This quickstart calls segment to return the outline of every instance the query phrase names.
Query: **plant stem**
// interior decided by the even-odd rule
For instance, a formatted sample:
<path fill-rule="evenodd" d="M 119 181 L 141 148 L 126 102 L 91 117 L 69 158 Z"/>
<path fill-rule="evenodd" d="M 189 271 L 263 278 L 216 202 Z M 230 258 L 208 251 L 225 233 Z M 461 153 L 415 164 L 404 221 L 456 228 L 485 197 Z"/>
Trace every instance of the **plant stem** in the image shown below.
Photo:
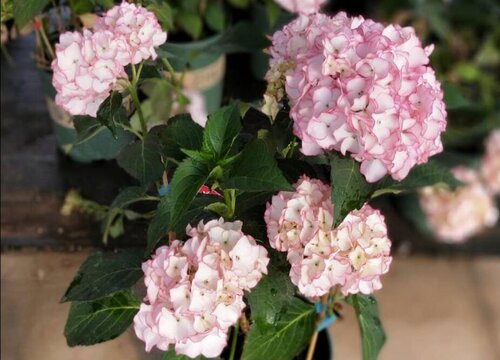
<path fill-rule="evenodd" d="M 228 190 L 224 190 L 223 192 L 226 205 L 228 206 L 230 210 L 229 215 L 228 213 L 230 220 L 234 215 L 235 211 L 236 199 L 236 191 L 235 189 L 232 189 Z"/>
<path fill-rule="evenodd" d="M 233 330 L 231 348 L 230 353 L 229 360 L 234 360 L 235 355 L 236 351 L 237 340 L 238 336 L 239 328 L 239 320 L 235 325 Z"/>
<path fill-rule="evenodd" d="M 56 57 L 51 45 L 44 28 L 43 23 L 41 19 L 37 18 L 38 22 L 39 20 L 41 24 L 39 32 L 41 36 L 42 41 L 45 45 L 48 53 L 52 60 L 53 59 Z"/>
<path fill-rule="evenodd" d="M 137 86 L 140 74 L 142 70 L 143 62 L 139 66 L 139 70 L 136 69 L 135 64 L 131 64 L 132 74 L 132 80 L 128 88 L 136 109 L 141 125 L 142 132 L 144 137 L 147 135 L 147 129 L 144 117 L 138 95 L 137 90 Z"/>
<path fill-rule="evenodd" d="M 136 89 L 134 84 L 131 84 L 133 85 L 129 87 L 130 94 L 136 108 L 141 125 L 143 136 L 146 136 L 147 132 L 147 129 L 144 117 L 141 106 Z"/>
<path fill-rule="evenodd" d="M 162 57 L 161 59 L 163 63 L 167 69 L 170 74 L 172 78 L 172 83 L 175 85 L 173 86 L 178 85 L 177 82 L 176 72 L 175 71 L 172 66 L 168 60 L 168 59 Z"/>

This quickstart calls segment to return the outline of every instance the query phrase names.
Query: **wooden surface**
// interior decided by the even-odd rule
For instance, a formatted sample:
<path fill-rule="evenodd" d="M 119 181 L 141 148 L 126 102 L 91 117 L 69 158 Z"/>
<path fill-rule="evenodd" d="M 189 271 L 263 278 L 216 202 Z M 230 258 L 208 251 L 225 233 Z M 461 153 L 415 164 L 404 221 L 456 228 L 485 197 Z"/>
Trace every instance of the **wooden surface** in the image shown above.
<path fill-rule="evenodd" d="M 34 38 L 27 37 L 18 39 L 9 45 L 9 51 L 15 62 L 15 67 L 11 67 L 3 60 L 1 65 L 1 248 L 33 247 L 72 250 L 80 247 L 101 246 L 99 224 L 77 214 L 69 217 L 62 217 L 59 212 L 66 192 L 70 189 L 78 189 L 84 197 L 109 204 L 121 187 L 133 184 L 133 180 L 118 167 L 115 162 L 97 162 L 90 164 L 80 164 L 72 161 L 57 150 L 50 119 L 47 112 L 40 78 L 30 54 Z M 462 245 L 446 245 L 427 239 L 413 229 L 409 222 L 400 215 L 390 198 L 376 201 L 375 205 L 382 209 L 386 217 L 395 249 L 405 252 L 448 253 L 475 253 L 500 254 L 500 225 Z M 224 102 L 237 98 L 249 101 L 256 99 L 264 90 L 265 84 L 252 78 L 250 73 L 248 57 L 244 55 L 228 56 L 228 65 L 225 87 Z M 128 226 L 127 236 L 111 241 L 110 247 L 142 244 L 145 240 L 145 225 Z"/>
<path fill-rule="evenodd" d="M 387 333 L 387 342 L 381 353 L 380 360 L 500 360 L 500 283 L 497 278 L 500 271 L 500 259 L 483 257 L 472 259 L 441 257 L 400 257 L 395 258 L 390 272 L 382 278 L 384 288 L 376 293 L 380 308 L 381 318 Z M 96 360 L 120 359 L 129 360 L 160 360 L 158 354 L 148 354 L 144 352 L 143 345 L 135 336 L 131 328 L 117 339 L 95 346 L 68 348 L 65 342 L 63 331 L 69 305 L 58 303 L 68 284 L 89 251 L 70 253 L 47 251 L 26 251 L 4 252 L 1 256 L 1 358 L 8 360 L 65 360 L 69 359 Z M 360 360 L 360 340 L 356 320 L 351 307 L 346 306 L 342 311 L 344 318 L 335 322 L 330 329 L 333 340 L 335 360 Z"/>

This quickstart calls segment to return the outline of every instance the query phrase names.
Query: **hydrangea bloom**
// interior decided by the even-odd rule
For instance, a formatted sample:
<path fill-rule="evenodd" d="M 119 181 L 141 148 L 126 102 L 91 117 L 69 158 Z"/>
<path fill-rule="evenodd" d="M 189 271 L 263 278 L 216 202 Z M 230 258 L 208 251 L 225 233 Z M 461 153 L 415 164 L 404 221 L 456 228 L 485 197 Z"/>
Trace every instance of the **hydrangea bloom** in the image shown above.
<path fill-rule="evenodd" d="M 486 146 L 485 153 L 482 160 L 481 168 L 481 172 L 483 180 L 490 191 L 494 194 L 500 194 L 500 129 L 493 131 L 486 141 Z"/>
<path fill-rule="evenodd" d="M 84 29 L 83 34 L 76 32 L 68 32 L 61 35 L 60 40 L 56 47 L 56 59 L 52 62 L 53 76 L 53 84 L 57 92 L 55 100 L 57 104 L 73 115 L 86 115 L 95 116 L 100 105 L 113 90 L 117 89 L 117 78 L 126 76 L 124 66 L 128 60 L 128 47 L 121 39 L 116 39 L 111 32 L 105 31 L 94 33 Z"/>
<path fill-rule="evenodd" d="M 295 192 L 281 192 L 274 196 L 268 205 L 264 216 L 267 226 L 268 237 L 272 247 L 280 251 L 287 252 L 287 257 L 291 265 L 290 277 L 293 282 L 305 296 L 314 299 L 329 292 L 332 287 L 338 285 L 344 294 L 356 293 L 360 292 L 368 294 L 381 288 L 380 276 L 388 271 L 391 262 L 390 251 L 391 243 L 387 236 L 387 229 L 383 217 L 380 212 L 365 204 L 360 210 L 352 211 L 336 229 L 332 229 L 333 219 L 333 210 L 330 198 L 330 187 L 320 181 L 303 176 L 295 185 Z"/>
<path fill-rule="evenodd" d="M 187 233 L 190 237 L 185 243 L 175 240 L 171 245 L 158 248 L 154 256 L 142 265 L 148 294 L 134 319 L 134 326 L 137 336 L 146 343 L 146 351 L 150 351 L 154 346 L 166 352 L 170 344 L 174 344 L 176 352 L 193 358 L 200 355 L 211 357 L 219 356 L 226 344 L 228 329 L 237 322 L 245 305 L 243 301 L 243 290 L 248 291 L 257 285 L 263 274 L 267 274 L 267 265 L 269 261 L 265 248 L 257 244 L 251 236 L 242 234 L 242 222 L 225 222 L 221 219 L 198 224 L 194 229 L 188 226 Z"/>
<path fill-rule="evenodd" d="M 94 26 L 95 31 L 107 30 L 112 31 L 116 37 L 122 38 L 129 45 L 130 57 L 130 62 L 136 64 L 149 58 L 156 59 L 157 55 L 154 48 L 162 44 L 166 41 L 167 36 L 166 32 L 163 32 L 156 17 L 153 13 L 142 7 L 124 1 L 118 6 L 113 7 L 105 13 L 104 17 L 98 19 Z"/>
<path fill-rule="evenodd" d="M 344 12 L 331 17 L 321 14 L 299 17 L 274 34 L 271 52 L 270 70 L 266 76 L 268 85 L 266 101 L 279 101 L 283 95 L 283 84 L 291 109 L 290 114 L 294 122 L 294 132 L 302 141 L 301 151 L 307 155 L 316 155 L 325 150 L 333 150 L 351 154 L 361 165 L 361 171 L 369 182 L 375 182 L 388 173 L 396 180 L 403 180 L 414 165 L 427 162 L 429 156 L 443 151 L 440 136 L 446 126 L 446 113 L 441 87 L 428 63 L 433 46 L 423 48 L 412 27 L 384 26 L 371 20 L 360 17 L 349 18 Z M 273 108 L 272 104 L 266 104 L 266 108 Z"/>
<path fill-rule="evenodd" d="M 327 0 L 275 0 L 275 2 L 288 11 L 301 14 L 310 14 L 318 12 L 320 8 Z"/>
<path fill-rule="evenodd" d="M 420 195 L 420 203 L 423 210 L 427 217 L 427 223 L 439 239 L 445 242 L 454 243 L 462 242 L 486 228 L 494 225 L 498 219 L 499 215 L 494 203 L 494 200 L 482 183 L 481 183 L 478 175 L 474 170 L 462 167 L 453 168 L 453 173 L 457 179 L 467 184 L 452 191 L 438 187 L 427 187 L 421 190 Z"/>
<path fill-rule="evenodd" d="M 166 41 L 166 33 L 162 32 L 153 13 L 132 4 L 123 3 L 119 6 L 115 6 L 107 13 L 106 17 L 98 20 L 96 26 L 97 31 L 91 32 L 85 28 L 82 35 L 77 32 L 69 32 L 62 34 L 56 47 L 56 59 L 52 62 L 53 76 L 53 84 L 57 93 L 55 100 L 57 105 L 62 107 L 72 115 L 89 115 L 95 117 L 99 107 L 112 91 L 121 89 L 117 83 L 119 78 L 127 78 L 124 67 L 131 63 L 137 63 L 150 57 L 155 58 L 156 54 L 153 48 Z"/>

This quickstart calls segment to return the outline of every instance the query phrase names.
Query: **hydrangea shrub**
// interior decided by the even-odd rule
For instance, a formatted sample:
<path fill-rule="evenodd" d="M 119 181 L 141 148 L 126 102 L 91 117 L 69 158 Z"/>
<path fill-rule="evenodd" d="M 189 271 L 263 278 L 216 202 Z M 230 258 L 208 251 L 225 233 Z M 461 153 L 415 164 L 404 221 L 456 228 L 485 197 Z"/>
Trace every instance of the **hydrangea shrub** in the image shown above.
<path fill-rule="evenodd" d="M 137 97 L 146 66 L 159 72 L 169 70 L 168 56 L 154 49 L 167 39 L 153 14 L 141 7 L 124 3 L 106 12 L 92 32 L 63 34 L 53 66 L 58 102 L 74 115 L 88 115 L 77 119 L 81 142 L 88 138 L 101 126 L 120 127 L 135 134 L 137 139 L 122 150 L 117 162 L 138 183 L 121 191 L 110 206 L 104 220 L 104 239 L 108 239 L 123 223 L 123 219 L 147 221 L 144 248 L 93 255 L 83 264 L 62 300 L 72 302 L 65 333 L 70 345 L 89 345 L 115 338 L 133 324 L 137 337 L 143 341 L 146 352 L 156 348 L 166 353 L 164 358 L 293 359 L 301 354 L 308 360 L 312 359 L 318 333 L 338 315 L 340 302 L 353 306 L 361 329 L 364 359 L 375 359 L 385 340 L 373 292 L 382 289 L 383 277 L 391 267 L 391 242 L 383 214 L 368 203 L 373 197 L 410 191 L 438 183 L 451 189 L 461 184 L 445 166 L 428 158 L 441 150 L 440 134 L 446 127 L 446 113 L 439 84 L 429 64 L 430 47 L 423 47 L 412 29 L 388 26 L 342 13 L 332 17 L 320 14 L 302 15 L 274 35 L 266 101 L 281 115 L 274 121 L 249 104 L 234 102 L 210 115 L 201 125 L 188 114 L 177 115 L 161 125 L 149 128 L 143 123 Z M 141 126 L 132 123 L 129 114 L 138 114 Z M 283 2 L 284 6 L 294 7 L 298 2 Z M 321 2 L 310 2 L 315 12 Z M 137 204 L 152 208 L 144 213 Z"/>

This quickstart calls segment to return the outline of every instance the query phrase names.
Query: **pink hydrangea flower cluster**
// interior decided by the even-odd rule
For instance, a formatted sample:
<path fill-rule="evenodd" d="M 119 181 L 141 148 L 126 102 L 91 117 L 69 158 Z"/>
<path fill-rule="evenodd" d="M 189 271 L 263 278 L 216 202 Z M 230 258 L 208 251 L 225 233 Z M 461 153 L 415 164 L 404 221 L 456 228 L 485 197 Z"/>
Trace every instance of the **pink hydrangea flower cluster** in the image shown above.
<path fill-rule="evenodd" d="M 486 141 L 486 146 L 485 153 L 483 156 L 481 166 L 481 174 L 483 178 L 484 183 L 493 194 L 500 194 L 500 129 L 499 129 L 492 132 Z"/>
<path fill-rule="evenodd" d="M 154 14 L 139 6 L 125 2 L 108 11 L 105 16 L 97 21 L 94 32 L 84 29 L 83 34 L 76 32 L 68 32 L 61 35 L 59 42 L 56 46 L 56 59 L 52 61 L 53 77 L 53 84 L 57 92 L 55 102 L 72 115 L 89 115 L 95 117 L 99 107 L 112 91 L 121 89 L 118 83 L 118 78 L 127 78 L 124 67 L 129 64 L 135 64 L 150 57 L 156 58 L 155 46 L 159 46 L 166 41 L 166 33 L 162 31 Z"/>
<path fill-rule="evenodd" d="M 330 187 L 318 180 L 303 176 L 295 185 L 295 192 L 281 192 L 274 196 L 268 205 L 264 216 L 267 226 L 268 237 L 272 247 L 280 251 L 287 252 L 287 257 L 291 265 L 290 277 L 292 281 L 307 298 L 315 299 L 329 292 L 331 288 L 338 285 L 345 295 L 361 292 L 365 294 L 369 294 L 381 288 L 380 276 L 388 272 L 392 259 L 390 252 L 391 242 L 388 237 L 384 219 L 380 212 L 366 204 L 359 210 L 352 211 L 337 228 L 332 229 L 333 219 L 333 209 L 330 197 Z"/>
<path fill-rule="evenodd" d="M 275 0 L 281 7 L 290 12 L 302 14 L 310 14 L 315 13 L 319 11 L 321 6 L 327 1 L 325 0 Z"/>
<path fill-rule="evenodd" d="M 134 319 L 134 326 L 137 336 L 146 343 L 146 351 L 150 351 L 154 346 L 166 352 L 170 344 L 174 344 L 176 352 L 193 358 L 202 355 L 208 357 L 217 357 L 226 345 L 228 329 L 237 322 L 245 305 L 243 301 L 243 292 L 251 290 L 267 272 L 268 258 L 267 251 L 250 236 L 242 233 L 242 222 L 225 222 L 221 219 L 209 221 L 205 224 L 201 222 L 194 228 L 188 226 L 187 233 L 190 237 L 185 243 L 175 240 L 171 245 L 158 248 L 154 256 L 142 265 L 148 294 Z"/>
<path fill-rule="evenodd" d="M 434 72 L 428 65 L 433 46 L 423 47 L 413 28 L 394 25 L 384 26 L 371 20 L 360 17 L 349 17 L 342 12 L 333 17 L 320 14 L 301 16 L 274 34 L 271 52 L 270 70 L 266 76 L 268 81 L 265 110 L 275 108 L 269 101 L 279 101 L 285 92 L 291 108 L 290 115 L 294 122 L 294 132 L 302 141 L 301 151 L 307 155 L 317 155 L 326 150 L 335 150 L 345 154 L 349 152 L 361 165 L 361 171 L 369 182 L 374 182 L 389 174 L 396 180 L 403 180 L 413 166 L 426 162 L 430 156 L 442 151 L 440 135 L 446 128 L 446 112 L 440 83 L 436 79 Z"/>
<path fill-rule="evenodd" d="M 426 215 L 428 224 L 431 229 L 439 240 L 450 243 L 459 243 L 464 241 L 488 227 L 494 226 L 498 219 L 499 213 L 493 198 L 481 181 L 478 173 L 471 169 L 463 167 L 458 167 L 453 169 L 454 177 L 466 184 L 453 191 L 439 187 L 425 187 L 420 192 L 420 202 L 422 209 Z"/>
<path fill-rule="evenodd" d="M 128 45 L 130 59 L 130 63 L 137 64 L 152 57 L 153 61 L 157 56 L 155 47 L 162 45 L 166 40 L 166 33 L 162 29 L 155 15 L 151 12 L 141 6 L 137 6 L 132 3 L 122 2 L 121 5 L 114 7 L 107 11 L 105 15 L 97 20 L 94 26 L 94 31 L 110 31 L 114 33 L 116 37 L 124 40 Z"/>

